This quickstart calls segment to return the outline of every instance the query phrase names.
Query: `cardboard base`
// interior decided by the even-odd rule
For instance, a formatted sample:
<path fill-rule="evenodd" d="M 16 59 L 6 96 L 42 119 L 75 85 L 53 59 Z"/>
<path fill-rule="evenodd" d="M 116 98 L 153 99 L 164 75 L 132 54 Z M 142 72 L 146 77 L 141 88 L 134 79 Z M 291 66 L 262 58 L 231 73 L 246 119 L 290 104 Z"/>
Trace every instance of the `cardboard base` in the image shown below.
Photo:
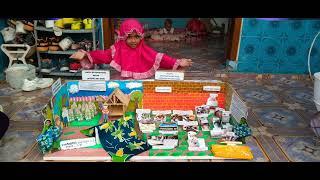
<path fill-rule="evenodd" d="M 49 154 L 45 155 L 43 159 L 45 161 L 111 161 L 111 156 L 107 155 L 109 154 L 101 148 L 97 149 L 83 148 L 81 149 L 67 150 L 63 150 Z M 222 160 L 227 158 L 222 158 L 211 156 L 148 156 L 149 152 L 147 151 L 131 158 L 130 161 L 136 161 L 157 160 Z"/>

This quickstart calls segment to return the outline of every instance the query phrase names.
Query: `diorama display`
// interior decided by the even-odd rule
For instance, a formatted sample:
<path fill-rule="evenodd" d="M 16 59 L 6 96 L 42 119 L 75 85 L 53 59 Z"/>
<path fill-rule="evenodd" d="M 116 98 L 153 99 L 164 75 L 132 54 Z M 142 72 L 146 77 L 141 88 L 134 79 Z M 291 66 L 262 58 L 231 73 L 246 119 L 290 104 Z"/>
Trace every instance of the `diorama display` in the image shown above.
<path fill-rule="evenodd" d="M 250 136 L 251 131 L 244 119 L 240 120 L 234 118 L 231 112 L 226 110 L 230 107 L 230 98 L 232 91 L 227 83 L 216 81 L 159 81 L 155 80 L 137 81 L 70 81 L 60 86 L 48 104 L 42 111 L 45 118 L 43 131 L 37 138 L 39 147 L 45 155 L 43 160 L 68 160 L 117 161 L 159 159 L 217 159 L 226 158 L 251 160 L 253 156 L 249 147 L 245 145 L 245 137 Z M 158 87 L 172 87 L 172 92 L 155 92 Z M 203 86 L 220 87 L 209 90 Z M 233 150 L 237 153 L 232 154 Z"/>

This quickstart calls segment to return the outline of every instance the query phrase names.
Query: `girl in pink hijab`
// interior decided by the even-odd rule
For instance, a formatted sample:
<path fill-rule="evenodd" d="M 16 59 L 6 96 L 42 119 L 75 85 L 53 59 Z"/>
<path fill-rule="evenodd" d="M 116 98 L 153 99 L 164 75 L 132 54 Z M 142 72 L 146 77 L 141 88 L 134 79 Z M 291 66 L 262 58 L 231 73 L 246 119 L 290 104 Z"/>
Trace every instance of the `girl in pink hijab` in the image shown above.
<path fill-rule="evenodd" d="M 121 24 L 120 29 L 119 35 L 116 43 L 106 50 L 97 50 L 89 52 L 81 50 L 72 55 L 70 58 L 81 60 L 80 62 L 83 68 L 88 69 L 92 68 L 94 64 L 109 64 L 114 68 L 121 73 L 121 77 L 137 79 L 143 79 L 151 77 L 154 75 L 156 70 L 160 68 L 176 70 L 179 67 L 187 67 L 192 65 L 191 59 L 176 59 L 162 53 L 157 52 L 146 44 L 143 39 L 144 35 L 144 31 L 142 26 L 137 19 L 127 19 Z"/>

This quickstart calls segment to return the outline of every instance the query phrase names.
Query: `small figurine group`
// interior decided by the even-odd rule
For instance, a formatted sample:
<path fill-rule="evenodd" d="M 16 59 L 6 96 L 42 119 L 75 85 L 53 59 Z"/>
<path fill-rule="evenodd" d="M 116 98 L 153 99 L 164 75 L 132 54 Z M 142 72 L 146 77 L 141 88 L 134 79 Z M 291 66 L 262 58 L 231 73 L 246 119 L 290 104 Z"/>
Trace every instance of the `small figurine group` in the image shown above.
<path fill-rule="evenodd" d="M 73 102 L 70 102 L 71 104 L 70 108 L 64 107 L 62 109 L 62 116 L 64 124 L 68 124 L 73 121 L 77 121 L 90 120 L 97 114 L 97 110 L 95 105 L 93 101 L 83 101 L 77 104 L 74 100 Z"/>

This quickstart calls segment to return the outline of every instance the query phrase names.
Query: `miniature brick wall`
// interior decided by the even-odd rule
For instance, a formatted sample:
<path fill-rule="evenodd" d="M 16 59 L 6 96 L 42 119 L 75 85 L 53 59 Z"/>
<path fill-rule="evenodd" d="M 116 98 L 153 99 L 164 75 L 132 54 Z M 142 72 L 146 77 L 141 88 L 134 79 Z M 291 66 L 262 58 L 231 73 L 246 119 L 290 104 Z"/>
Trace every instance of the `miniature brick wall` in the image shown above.
<path fill-rule="evenodd" d="M 217 99 L 220 107 L 225 107 L 225 97 L 226 87 L 225 83 L 200 82 L 188 82 L 166 81 L 144 81 L 143 84 L 144 89 L 143 104 L 143 108 L 147 109 L 158 110 L 194 110 L 195 106 L 199 106 L 205 104 L 211 92 L 203 91 L 203 86 L 220 86 L 221 90 Z M 165 87 L 172 87 L 172 93 L 161 93 L 155 92 L 155 87 Z"/>

